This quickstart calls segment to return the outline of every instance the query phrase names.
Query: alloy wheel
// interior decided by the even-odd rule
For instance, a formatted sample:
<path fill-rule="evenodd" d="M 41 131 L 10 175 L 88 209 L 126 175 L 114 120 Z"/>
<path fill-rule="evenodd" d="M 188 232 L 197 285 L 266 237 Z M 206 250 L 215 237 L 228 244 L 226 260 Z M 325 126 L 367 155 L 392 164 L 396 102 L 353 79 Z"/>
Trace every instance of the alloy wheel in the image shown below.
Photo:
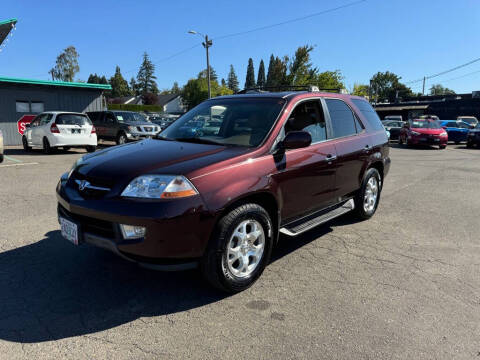
<path fill-rule="evenodd" d="M 235 229 L 227 245 L 227 264 L 230 271 L 234 276 L 242 278 L 246 277 L 252 274 L 258 266 L 262 259 L 265 248 L 265 234 L 262 226 L 258 221 L 251 219 L 240 222 Z"/>
<path fill-rule="evenodd" d="M 365 189 L 364 202 L 364 208 L 365 212 L 369 213 L 373 211 L 375 207 L 378 195 L 379 186 L 378 182 L 376 178 L 372 176 L 368 181 Z"/>

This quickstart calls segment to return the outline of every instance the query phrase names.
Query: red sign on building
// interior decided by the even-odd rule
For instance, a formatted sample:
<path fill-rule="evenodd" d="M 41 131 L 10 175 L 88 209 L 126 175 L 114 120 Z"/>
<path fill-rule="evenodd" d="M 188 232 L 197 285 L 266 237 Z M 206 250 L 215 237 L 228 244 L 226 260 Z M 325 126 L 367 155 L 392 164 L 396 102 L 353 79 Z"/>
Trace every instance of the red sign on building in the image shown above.
<path fill-rule="evenodd" d="M 17 129 L 19 134 L 22 135 L 23 135 L 26 128 L 26 124 L 28 124 L 37 116 L 35 115 L 23 115 L 17 122 Z"/>

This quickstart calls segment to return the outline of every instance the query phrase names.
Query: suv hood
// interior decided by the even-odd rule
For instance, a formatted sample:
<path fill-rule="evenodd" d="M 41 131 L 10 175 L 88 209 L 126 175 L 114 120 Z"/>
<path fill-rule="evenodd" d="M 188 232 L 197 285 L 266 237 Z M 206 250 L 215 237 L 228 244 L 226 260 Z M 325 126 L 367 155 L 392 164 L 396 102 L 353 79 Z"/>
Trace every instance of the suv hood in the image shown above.
<path fill-rule="evenodd" d="M 252 149 L 242 147 L 229 147 L 217 145 L 201 144 L 150 139 L 124 145 L 112 147 L 83 157 L 81 162 L 74 171 L 87 178 L 105 183 L 129 182 L 135 177 L 146 174 L 159 174 L 188 175 L 191 171 L 241 155 Z"/>

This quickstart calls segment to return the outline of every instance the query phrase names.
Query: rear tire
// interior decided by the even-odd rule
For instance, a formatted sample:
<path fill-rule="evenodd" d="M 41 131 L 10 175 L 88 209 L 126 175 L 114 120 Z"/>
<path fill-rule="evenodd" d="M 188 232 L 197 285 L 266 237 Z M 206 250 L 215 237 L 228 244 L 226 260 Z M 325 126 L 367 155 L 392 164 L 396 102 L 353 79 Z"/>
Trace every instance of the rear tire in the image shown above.
<path fill-rule="evenodd" d="M 371 168 L 366 171 L 361 187 L 354 199 L 355 205 L 355 209 L 354 211 L 357 218 L 361 220 L 365 220 L 371 218 L 375 213 L 379 203 L 382 186 L 382 179 L 380 174 L 376 168 Z"/>
<path fill-rule="evenodd" d="M 398 139 L 398 143 L 399 145 L 403 145 L 403 141 L 401 136 L 399 136 Z"/>
<path fill-rule="evenodd" d="M 117 137 L 116 142 L 117 145 L 121 145 L 126 143 L 127 141 L 127 137 L 125 133 L 121 132 Z"/>
<path fill-rule="evenodd" d="M 1 164 L 4 160 L 4 155 L 2 154 L 0 154 L 0 162 Z"/>
<path fill-rule="evenodd" d="M 446 147 L 446 145 L 440 145 L 439 148 L 441 150 L 445 149 Z"/>
<path fill-rule="evenodd" d="M 88 153 L 92 153 L 96 151 L 96 146 L 88 146 L 87 145 L 86 150 Z"/>
<path fill-rule="evenodd" d="M 46 155 L 51 154 L 53 151 L 52 147 L 51 147 L 49 142 L 47 138 L 43 138 L 43 150 Z"/>
<path fill-rule="evenodd" d="M 468 148 L 473 148 L 473 143 L 467 141 L 466 146 Z"/>
<path fill-rule="evenodd" d="M 258 204 L 248 203 L 235 208 L 223 217 L 217 225 L 214 234 L 210 240 L 206 251 L 200 263 L 200 267 L 202 274 L 207 281 L 216 288 L 229 293 L 241 292 L 251 286 L 260 276 L 269 262 L 273 245 L 274 229 L 268 212 Z"/>
<path fill-rule="evenodd" d="M 28 145 L 28 141 L 26 137 L 24 135 L 22 138 L 22 143 L 24 151 L 28 152 L 31 151 L 31 147 Z"/>

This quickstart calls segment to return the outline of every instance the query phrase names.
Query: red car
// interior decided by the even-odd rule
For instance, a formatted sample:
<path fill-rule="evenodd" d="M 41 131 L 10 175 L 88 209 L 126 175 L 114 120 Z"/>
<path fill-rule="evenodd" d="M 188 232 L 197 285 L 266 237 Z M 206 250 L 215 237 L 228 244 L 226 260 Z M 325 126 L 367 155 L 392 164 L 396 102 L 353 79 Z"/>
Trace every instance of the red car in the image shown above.
<path fill-rule="evenodd" d="M 125 259 L 156 269 L 181 269 L 198 266 L 206 279 L 216 287 L 229 292 L 241 291 L 249 286 L 259 277 L 270 260 L 271 252 L 281 233 L 294 237 L 351 210 L 361 219 L 368 219 L 376 212 L 384 180 L 390 166 L 388 138 L 377 114 L 365 99 L 348 95 L 314 92 L 282 92 L 278 93 L 254 93 L 213 98 L 202 103 L 184 115 L 153 139 L 112 147 L 81 158 L 70 171 L 62 176 L 57 188 L 58 216 L 63 236 L 76 245 L 85 243 L 111 250 Z M 196 131 L 184 131 L 190 127 Z"/>
<path fill-rule="evenodd" d="M 416 119 L 412 120 L 409 120 L 401 130 L 399 138 L 399 144 L 405 144 L 406 146 L 417 145 L 438 145 L 440 149 L 445 149 L 448 141 L 448 133 L 440 125 L 437 120 L 427 119 Z"/>

